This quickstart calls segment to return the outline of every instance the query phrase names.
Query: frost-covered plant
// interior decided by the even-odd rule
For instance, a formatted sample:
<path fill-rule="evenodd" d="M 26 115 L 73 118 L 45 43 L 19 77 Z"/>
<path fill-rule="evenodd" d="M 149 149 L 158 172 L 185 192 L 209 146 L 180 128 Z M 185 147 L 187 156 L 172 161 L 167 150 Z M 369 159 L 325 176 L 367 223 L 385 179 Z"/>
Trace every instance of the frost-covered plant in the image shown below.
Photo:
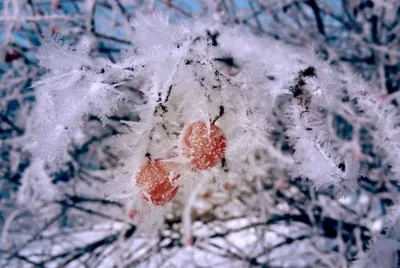
<path fill-rule="evenodd" d="M 68 48 L 49 42 L 39 53 L 40 64 L 49 70 L 48 74 L 35 84 L 37 91 L 37 105 L 28 127 L 29 147 L 34 156 L 35 169 L 44 159 L 51 168 L 68 158 L 67 149 L 78 138 L 85 116 L 93 113 L 106 125 L 122 103 L 135 104 L 129 107 L 135 118 L 122 121 L 126 128 L 109 143 L 118 156 L 120 163 L 113 171 L 106 186 L 98 186 L 110 199 L 123 199 L 156 222 L 159 212 L 168 210 L 169 201 L 175 198 L 185 204 L 182 214 L 185 220 L 187 244 L 189 241 L 190 209 L 198 193 L 206 184 L 215 183 L 218 187 L 225 183 L 238 184 L 243 178 L 265 176 L 272 167 L 280 169 L 294 178 L 308 179 L 317 187 L 332 187 L 341 196 L 355 189 L 359 175 L 370 171 L 369 165 L 378 159 L 382 164 L 379 171 L 398 179 L 398 113 L 394 105 L 377 98 L 378 92 L 371 88 L 354 75 L 343 75 L 317 58 L 312 51 L 287 46 L 271 39 L 251 36 L 239 30 L 222 25 L 192 22 L 176 25 L 170 24 L 167 18 L 159 16 L 141 17 L 134 20 L 133 49 L 127 52 L 119 63 L 89 55 L 84 47 Z M 351 125 L 348 138 L 339 135 L 334 125 L 338 118 Z M 33 184 L 31 179 L 23 179 L 21 188 L 40 192 L 39 184 L 54 187 L 46 183 Z M 364 140 L 361 136 L 365 131 L 372 137 L 369 145 L 374 149 L 370 152 L 364 150 Z M 265 152 L 268 156 L 263 163 L 255 160 L 260 152 Z M 134 88 L 135 95 L 127 93 L 127 88 Z"/>

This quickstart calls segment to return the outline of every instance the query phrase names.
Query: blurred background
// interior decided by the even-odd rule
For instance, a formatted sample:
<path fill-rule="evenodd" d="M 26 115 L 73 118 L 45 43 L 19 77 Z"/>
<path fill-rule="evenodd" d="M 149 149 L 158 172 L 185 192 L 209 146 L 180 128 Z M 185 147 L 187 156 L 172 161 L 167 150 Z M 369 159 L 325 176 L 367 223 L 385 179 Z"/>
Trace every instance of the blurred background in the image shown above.
<path fill-rule="evenodd" d="M 318 191 L 278 170 L 271 169 L 267 177 L 247 177 L 239 184 L 225 184 L 223 190 L 207 189 L 202 192 L 190 214 L 193 237 L 189 247 L 183 239 L 181 213 L 183 204 L 175 203 L 160 227 L 150 234 L 139 232 L 136 220 L 137 211 L 121 203 L 107 199 L 92 186 L 104 182 L 108 171 L 118 164 L 118 159 L 106 141 L 121 131 L 119 120 L 130 118 L 129 107 L 121 107 L 121 111 L 110 119 L 111 124 L 104 126 L 96 116 L 87 115 L 85 126 L 77 141 L 69 147 L 70 160 L 63 163 L 59 170 L 50 170 L 45 175 L 61 190 L 55 198 L 41 200 L 41 206 L 30 206 L 21 199 L 21 181 L 30 165 L 30 155 L 25 152 L 25 130 L 28 117 L 35 104 L 35 90 L 31 85 L 47 72 L 39 66 L 35 55 L 39 47 L 48 40 L 55 39 L 68 46 L 87 45 L 92 55 L 104 57 L 116 62 L 135 41 L 130 38 L 133 28 L 128 22 L 138 14 L 151 14 L 160 10 L 168 14 L 174 24 L 190 19 L 216 19 L 224 24 L 238 27 L 248 34 L 269 37 L 294 46 L 311 48 L 341 72 L 354 71 L 381 92 L 380 96 L 384 99 L 397 92 L 400 81 L 400 2 L 395 0 L 192 0 L 151 0 L 147 1 L 121 0 L 0 0 L 0 267 L 340 267 L 346 267 L 356 258 L 357 254 L 366 250 L 371 240 L 382 231 L 382 219 L 393 203 L 399 189 L 396 183 L 380 172 L 372 172 L 380 164 L 378 158 L 370 167 L 369 176 L 360 176 L 357 189 L 348 197 L 337 196 L 333 190 Z M 352 136 L 352 126 L 338 115 L 334 123 L 339 137 L 345 140 Z M 361 129 L 364 153 L 375 157 L 368 132 Z M 291 150 L 277 132 L 276 143 Z M 255 158 L 261 162 L 266 157 L 265 152 L 259 152 Z M 136 88 L 127 88 L 130 93 L 141 97 Z M 23 189 L 25 194 L 29 196 L 29 189 Z"/>

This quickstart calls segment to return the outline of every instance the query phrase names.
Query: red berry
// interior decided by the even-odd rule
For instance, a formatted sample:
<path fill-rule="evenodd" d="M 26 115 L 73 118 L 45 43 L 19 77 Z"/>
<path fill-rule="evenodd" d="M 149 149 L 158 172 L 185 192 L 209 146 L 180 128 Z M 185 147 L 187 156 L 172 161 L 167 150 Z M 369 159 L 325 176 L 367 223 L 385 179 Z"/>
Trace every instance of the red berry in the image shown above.
<path fill-rule="evenodd" d="M 173 171 L 168 164 L 163 163 L 158 160 L 147 162 L 141 169 L 137 176 L 136 181 L 137 186 L 143 190 L 147 195 L 143 194 L 143 199 L 148 202 L 150 202 L 155 205 L 163 205 L 168 202 L 172 200 L 176 196 L 179 187 L 172 184 L 169 179 L 171 175 L 175 177 L 173 177 L 172 182 L 179 178 L 179 175 L 173 173 Z M 146 197 L 149 196 L 150 200 Z"/>
<path fill-rule="evenodd" d="M 223 157 L 225 153 L 226 147 L 226 139 L 221 129 L 214 124 L 210 124 L 210 129 L 208 130 L 207 126 L 205 121 L 199 121 L 190 124 L 187 129 L 183 137 L 183 152 L 184 156 L 191 159 L 191 163 L 195 168 L 203 170 L 215 166 Z"/>

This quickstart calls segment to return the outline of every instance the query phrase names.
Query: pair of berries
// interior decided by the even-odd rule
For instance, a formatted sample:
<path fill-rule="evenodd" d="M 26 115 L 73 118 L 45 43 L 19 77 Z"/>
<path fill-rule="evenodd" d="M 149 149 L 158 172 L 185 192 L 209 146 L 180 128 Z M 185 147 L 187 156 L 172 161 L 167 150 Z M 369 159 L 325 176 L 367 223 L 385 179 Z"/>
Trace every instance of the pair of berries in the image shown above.
<path fill-rule="evenodd" d="M 226 137 L 220 128 L 211 123 L 209 129 L 205 121 L 197 121 L 189 125 L 183 136 L 183 155 L 189 159 L 192 166 L 199 170 L 204 170 L 212 167 L 218 164 L 224 156 L 226 148 Z M 136 178 L 136 185 L 143 190 L 143 197 L 146 201 L 156 205 L 162 205 L 172 200 L 177 194 L 179 186 L 174 186 L 173 182 L 179 178 L 179 174 L 174 173 L 173 165 L 156 160 L 153 160 L 146 163 L 139 172 Z"/>

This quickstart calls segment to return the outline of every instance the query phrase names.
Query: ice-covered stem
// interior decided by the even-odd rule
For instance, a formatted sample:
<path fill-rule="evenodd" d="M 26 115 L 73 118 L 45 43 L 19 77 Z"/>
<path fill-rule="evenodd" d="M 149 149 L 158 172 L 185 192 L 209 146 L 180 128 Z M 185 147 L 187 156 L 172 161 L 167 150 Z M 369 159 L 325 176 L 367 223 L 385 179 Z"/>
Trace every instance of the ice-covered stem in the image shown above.
<path fill-rule="evenodd" d="M 192 210 L 194 207 L 197 198 L 199 194 L 211 180 L 211 178 L 207 176 L 203 178 L 196 183 L 196 185 L 190 195 L 184 207 L 183 214 L 182 213 L 183 229 L 183 244 L 189 246 L 193 244 L 191 232 L 192 234 Z"/>
<path fill-rule="evenodd" d="M 58 162 L 68 158 L 67 147 L 76 132 L 81 127 L 84 115 L 95 114 L 105 122 L 108 116 L 112 115 L 118 102 L 124 98 L 124 93 L 115 88 L 135 77 L 135 69 L 127 63 L 114 64 L 105 59 L 89 57 L 85 49 L 81 48 L 66 48 L 56 44 L 45 44 L 39 55 L 40 64 L 49 70 L 48 74 L 33 85 L 38 88 L 37 95 L 37 102 L 33 116 L 27 126 L 27 137 L 33 141 L 29 147 L 36 158 Z"/>
<path fill-rule="evenodd" d="M 41 205 L 41 202 L 58 199 L 59 195 L 59 191 L 53 183 L 50 177 L 47 173 L 45 167 L 45 162 L 41 160 L 34 160 L 30 165 L 25 171 L 22 178 L 21 183 L 16 200 L 18 204 L 24 205 L 28 208 L 37 209 L 37 204 Z"/>
<path fill-rule="evenodd" d="M 1 231 L 0 240 L 0 249 L 5 250 L 5 251 L 9 250 L 11 246 L 10 244 L 9 231 L 13 222 L 18 216 L 27 211 L 29 211 L 25 208 L 19 208 L 21 209 L 16 209 L 6 218 Z"/>
<path fill-rule="evenodd" d="M 333 185 L 340 194 L 347 193 L 355 188 L 360 171 L 360 159 L 357 159 L 350 154 L 342 154 L 333 142 L 334 138 L 332 134 L 331 126 L 326 123 L 325 115 L 321 112 L 319 105 L 315 107 L 315 101 L 312 94 L 308 89 L 304 87 L 305 83 L 304 81 L 300 83 L 298 79 L 303 79 L 301 76 L 296 78 L 296 84 L 292 88 L 293 98 L 285 111 L 288 127 L 286 131 L 290 143 L 294 151 L 293 156 L 295 164 L 292 168 L 292 177 L 300 177 L 309 179 L 314 182 L 317 187 Z M 315 71 L 314 67 L 310 67 L 305 70 L 300 72 L 304 74 L 310 70 L 314 73 Z M 339 166 L 340 163 L 345 163 L 345 172 L 342 171 Z M 327 113 L 331 112 L 328 109 Z"/>

